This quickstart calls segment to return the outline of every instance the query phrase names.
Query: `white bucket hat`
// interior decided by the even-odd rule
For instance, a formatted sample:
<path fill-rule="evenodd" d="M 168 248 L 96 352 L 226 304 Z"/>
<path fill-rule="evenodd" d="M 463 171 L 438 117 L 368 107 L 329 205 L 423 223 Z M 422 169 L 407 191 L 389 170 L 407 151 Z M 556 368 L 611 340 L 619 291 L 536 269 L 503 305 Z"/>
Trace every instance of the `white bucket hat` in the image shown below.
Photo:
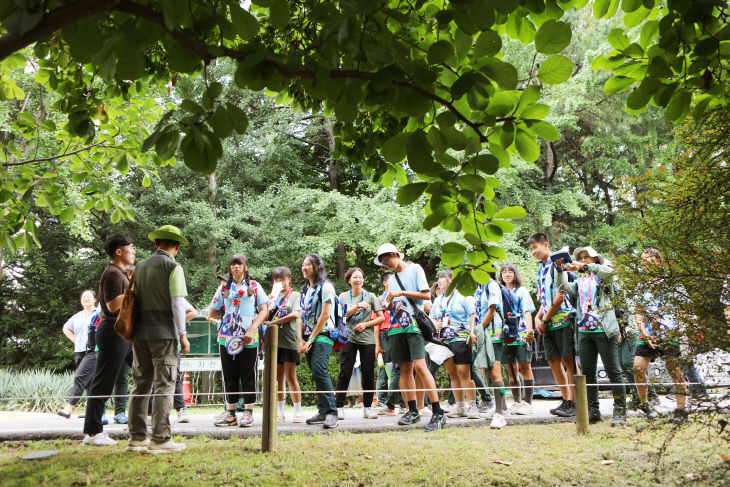
<path fill-rule="evenodd" d="M 607 262 L 596 250 L 589 246 L 579 247 L 574 250 L 573 255 L 574 261 L 577 262 L 580 260 L 578 258 L 582 252 L 587 252 L 589 257 L 596 258 L 598 259 L 598 263 L 602 265 Z"/>
<path fill-rule="evenodd" d="M 383 244 L 377 249 L 376 256 L 373 261 L 376 265 L 380 266 L 384 266 L 380 260 L 380 256 L 384 254 L 397 253 L 402 260 L 404 258 L 404 254 L 398 251 L 394 244 L 388 243 Z"/>

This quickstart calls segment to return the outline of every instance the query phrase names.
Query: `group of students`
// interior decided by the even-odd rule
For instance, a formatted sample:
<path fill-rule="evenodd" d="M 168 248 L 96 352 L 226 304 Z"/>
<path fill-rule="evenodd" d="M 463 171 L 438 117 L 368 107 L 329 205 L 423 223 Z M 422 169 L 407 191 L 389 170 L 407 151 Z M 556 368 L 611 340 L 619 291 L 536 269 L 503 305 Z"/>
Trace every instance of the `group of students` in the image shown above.
<path fill-rule="evenodd" d="M 253 409 L 256 398 L 256 373 L 259 347 L 265 326 L 278 326 L 278 420 L 285 421 L 285 393 L 288 388 L 294 407 L 293 421 L 333 428 L 343 419 L 346 392 L 358 357 L 361 364 L 364 418 L 395 414 L 396 403 L 405 407 L 398 424 L 407 425 L 419 422 L 424 413 L 431 413 L 426 431 L 441 429 L 449 417 L 483 418 L 492 401 L 485 383 L 491 382 L 495 396 L 491 427 L 503 428 L 508 414 L 503 364 L 507 370 L 507 383 L 514 401 L 510 414 L 531 414 L 534 379 L 531 364 L 535 331 L 543 336 L 545 355 L 563 399 L 550 413 L 567 418 L 576 414 L 571 376 L 577 372 L 576 351 L 588 385 L 589 417 L 591 422 L 601 421 L 596 382 L 597 358 L 599 354 L 612 385 L 614 401 L 612 425 L 624 424 L 626 412 L 624 372 L 630 382 L 645 383 L 648 364 L 662 355 L 675 382 L 684 381 L 677 359 L 680 350 L 674 342 L 658 339 L 664 331 L 676 328 L 676 318 L 665 312 L 661 298 L 647 291 L 637 298 L 634 324 L 620 323 L 610 297 L 614 270 L 610 262 L 590 247 L 575 248 L 573 262 L 553 261 L 547 236 L 538 232 L 525 242 L 532 256 L 540 262 L 535 290 L 539 306 L 537 310 L 516 266 L 507 263 L 471 296 L 464 296 L 452 287 L 452 271 L 441 271 L 432 290 L 421 266 L 408 260 L 393 244 L 380 245 L 373 263 L 389 270 L 380 277 L 385 291 L 378 295 L 364 289 L 365 275 L 361 268 L 350 268 L 344 277 L 351 289 L 337 296 L 332 282 L 328 281 L 321 256 L 309 253 L 300 264 L 304 285 L 298 291 L 293 288 L 291 270 L 281 266 L 272 272 L 273 289 L 267 294 L 260 284 L 250 278 L 247 258 L 239 253 L 230 257 L 226 273 L 205 312 L 206 318 L 217 323 L 225 408 L 215 419 L 215 426 L 249 426 L 254 423 Z M 306 357 L 317 391 L 317 413 L 305 419 L 301 406 L 301 390 L 295 373 L 302 354 Z M 77 381 L 69 405 L 58 413 L 66 417 L 90 381 L 88 351 L 77 356 Z M 447 414 L 441 406 L 434 377 L 442 364 L 449 375 L 455 407 Z M 436 339 L 425 340 L 415 316 L 422 311 L 429 315 L 437 331 Z M 328 368 L 329 358 L 336 344 L 340 345 L 340 370 L 334 389 Z M 657 416 L 647 401 L 647 386 L 637 387 L 638 406 L 650 419 Z M 686 419 L 684 386 L 677 386 L 675 421 Z M 338 343 L 338 314 L 344 311 L 349 334 L 345 344 Z M 87 321 L 92 312 L 92 297 L 82 293 L 83 313 L 77 321 Z M 379 406 L 373 409 L 376 363 L 379 357 L 385 365 L 378 372 Z M 659 265 L 662 257 L 653 249 L 641 255 L 647 263 Z M 118 363 L 113 371 L 97 370 L 95 381 L 110 380 L 112 372 L 118 373 Z M 134 255 L 118 255 L 115 267 L 133 263 Z M 119 344 L 118 362 L 128 359 L 127 347 Z M 196 311 L 189 305 L 189 317 Z M 244 407 L 236 411 L 241 398 Z"/>

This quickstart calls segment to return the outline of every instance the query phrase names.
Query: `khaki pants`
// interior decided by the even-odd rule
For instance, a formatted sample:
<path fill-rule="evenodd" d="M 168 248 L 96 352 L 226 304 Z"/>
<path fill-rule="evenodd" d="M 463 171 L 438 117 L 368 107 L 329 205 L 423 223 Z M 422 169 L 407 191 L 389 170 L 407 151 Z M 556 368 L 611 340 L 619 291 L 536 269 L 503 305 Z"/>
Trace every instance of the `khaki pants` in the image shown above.
<path fill-rule="evenodd" d="M 148 397 L 154 385 L 156 395 L 152 401 L 152 440 L 156 442 L 165 442 L 171 438 L 169 415 L 173 399 L 177 370 L 177 340 L 153 340 L 135 339 L 133 346 L 133 360 L 132 373 L 133 383 L 129 405 L 128 427 L 130 438 L 136 440 L 143 440 L 147 438 Z"/>

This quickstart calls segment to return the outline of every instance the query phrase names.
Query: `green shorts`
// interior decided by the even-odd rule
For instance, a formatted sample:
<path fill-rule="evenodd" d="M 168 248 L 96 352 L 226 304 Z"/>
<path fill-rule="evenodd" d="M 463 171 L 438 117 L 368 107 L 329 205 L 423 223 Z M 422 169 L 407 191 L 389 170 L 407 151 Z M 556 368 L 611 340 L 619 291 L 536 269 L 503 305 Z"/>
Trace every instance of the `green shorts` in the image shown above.
<path fill-rule="evenodd" d="M 575 355 L 575 351 L 574 330 L 572 326 L 566 326 L 556 330 L 547 330 L 544 335 L 544 342 L 545 358 L 548 360 L 558 357 L 562 357 Z"/>
<path fill-rule="evenodd" d="M 501 359 L 501 364 L 520 363 L 529 363 L 532 359 L 532 347 L 528 347 L 526 343 L 523 343 L 519 345 L 508 345 L 503 347 Z"/>
<path fill-rule="evenodd" d="M 492 344 L 494 352 L 495 361 L 502 361 L 503 349 L 505 347 L 503 342 L 499 342 L 497 343 L 493 342 Z"/>
<path fill-rule="evenodd" d="M 425 358 L 425 345 L 423 337 L 420 333 L 399 333 L 389 336 L 390 358 L 394 364 L 401 364 L 405 362 L 411 362 L 416 359 Z"/>

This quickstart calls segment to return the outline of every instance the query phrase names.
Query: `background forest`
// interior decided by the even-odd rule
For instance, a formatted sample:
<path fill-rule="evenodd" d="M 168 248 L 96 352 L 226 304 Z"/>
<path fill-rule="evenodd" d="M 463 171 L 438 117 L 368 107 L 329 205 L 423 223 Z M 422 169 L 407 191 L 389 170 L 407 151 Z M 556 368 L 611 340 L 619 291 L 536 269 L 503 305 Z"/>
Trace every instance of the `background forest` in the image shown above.
<path fill-rule="evenodd" d="M 36 234 L 40 245 L 1 254 L 0 365 L 69 369 L 72 365 L 72 345 L 61 333 L 62 324 L 79 309 L 78 298 L 84 288 L 96 289 L 100 272 L 108 259 L 101 248 L 105 237 L 113 233 L 127 233 L 134 239 L 138 260 L 148 256 L 154 246 L 145 236 L 160 224 L 178 225 L 191 242 L 178 257 L 185 270 L 190 301 L 201 309 L 208 304 L 217 285 L 216 271 L 236 251 L 249 257 L 251 276 L 269 286 L 270 271 L 281 264 L 292 268 L 296 287 L 302 284 L 298 268 L 305 254 L 316 251 L 324 257 L 329 275 L 339 292 L 348 287 L 342 277 L 349 266 L 365 269 L 367 290 L 380 291 L 379 270 L 372 263 L 375 249 L 383 242 L 394 242 L 412 260 L 421 264 L 432 281 L 441 267 L 440 250 L 450 233 L 438 227 L 427 232 L 422 225 L 425 197 L 409 207 L 396 203 L 397 188 L 415 179 L 405 165 L 396 179 L 387 174 L 380 183 L 373 183 L 360 167 L 336 156 L 332 114 L 295 112 L 290 106 L 261 92 L 243 90 L 233 83 L 235 65 L 226 61 L 214 61 L 197 81 L 185 78 L 135 94 L 134 85 L 129 89 L 139 108 L 137 116 L 115 121 L 124 132 L 150 132 L 158 114 L 187 97 L 200 96 L 211 81 L 221 82 L 225 100 L 247 113 L 248 129 L 244 135 L 235 134 L 224 141 L 222 159 L 209 177 L 181 165 L 126 167 L 96 159 L 96 167 L 79 158 L 47 169 L 75 183 L 91 180 L 113 200 L 127 203 L 125 210 L 114 209 L 113 201 L 100 200 L 86 212 L 46 212 L 52 201 L 29 202 L 34 217 L 41 221 Z M 516 263 L 530 288 L 538 267 L 521 243 L 536 230 L 549 234 L 554 247 L 591 245 L 603 253 L 628 256 L 643 246 L 640 228 L 647 209 L 655 206 L 656 182 L 665 180 L 689 145 L 666 120 L 663 110 L 651 107 L 637 116 L 625 112 L 626 94 L 605 95 L 604 84 L 610 74 L 590 67 L 597 56 L 611 49 L 605 35 L 621 20 L 598 21 L 587 10 L 568 12 L 567 20 L 573 25 L 573 41 L 565 53 L 576 65 L 570 80 L 560 85 L 542 87 L 547 120 L 560 130 L 560 140 L 540 143 L 540 156 L 534 164 L 513 156 L 509 167 L 499 170 L 495 201 L 499 207 L 523 206 L 529 216 L 517 222 L 500 244 L 507 256 L 502 261 Z M 43 70 L 15 69 L 15 80 L 27 97 L 0 102 L 0 138 L 9 143 L 27 115 L 53 114 L 55 97 L 36 82 Z M 518 90 L 529 80 L 536 49 L 503 36 L 503 57 L 518 68 Z M 40 159 L 66 144 L 49 132 L 38 132 L 46 135 L 15 140 L 27 159 Z M 81 184 L 69 184 L 60 198 L 72 202 L 80 199 Z M 685 137 L 697 130 L 690 119 L 682 129 Z M 15 178 L 23 178 L 23 166 L 16 167 Z M 93 88 L 95 80 L 85 80 Z"/>

